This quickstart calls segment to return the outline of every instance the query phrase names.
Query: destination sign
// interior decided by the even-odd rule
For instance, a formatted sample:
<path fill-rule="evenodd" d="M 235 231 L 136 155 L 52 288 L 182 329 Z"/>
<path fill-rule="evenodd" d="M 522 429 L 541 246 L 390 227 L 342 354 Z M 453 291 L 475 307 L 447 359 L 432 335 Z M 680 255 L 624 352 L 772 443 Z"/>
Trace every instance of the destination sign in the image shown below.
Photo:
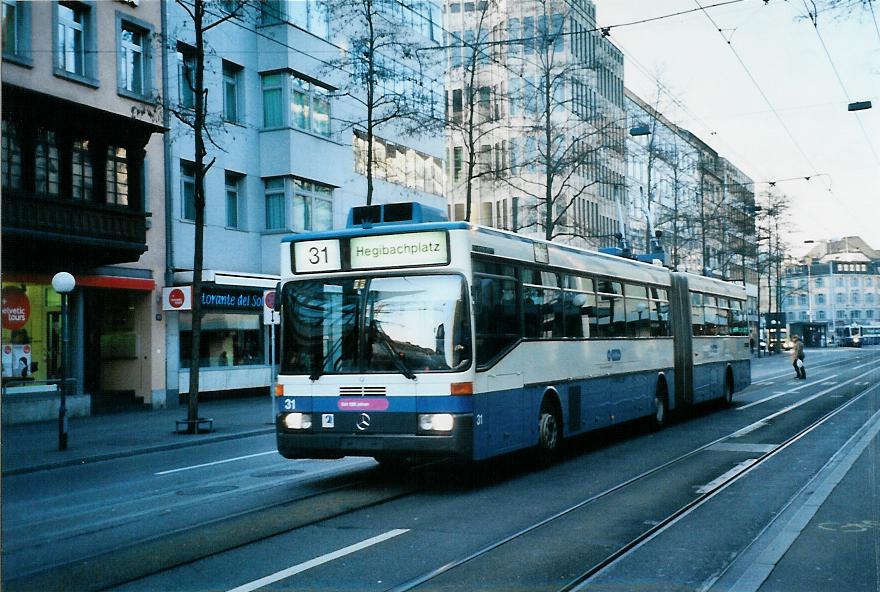
<path fill-rule="evenodd" d="M 299 273 L 309 273 L 314 272 L 337 271 L 341 269 L 341 259 L 340 241 L 336 239 L 294 242 L 294 272 Z"/>
<path fill-rule="evenodd" d="M 432 231 L 401 234 L 350 238 L 350 269 L 365 269 L 447 264 L 449 260 L 446 231 Z"/>

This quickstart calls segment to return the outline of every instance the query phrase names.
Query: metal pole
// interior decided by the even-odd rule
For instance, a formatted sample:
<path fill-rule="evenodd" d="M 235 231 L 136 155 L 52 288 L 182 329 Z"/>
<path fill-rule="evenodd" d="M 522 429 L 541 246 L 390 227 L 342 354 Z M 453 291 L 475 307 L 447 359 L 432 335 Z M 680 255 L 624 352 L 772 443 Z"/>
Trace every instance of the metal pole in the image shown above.
<path fill-rule="evenodd" d="M 68 427 L 66 403 L 66 397 L 68 377 L 70 370 L 70 335 L 68 301 L 68 294 L 63 292 L 61 294 L 62 318 L 62 378 L 60 386 L 60 394 L 59 423 L 58 427 L 59 433 L 59 450 L 66 450 L 68 446 Z"/>
<path fill-rule="evenodd" d="M 276 379 L 275 370 L 275 327 L 274 318 L 275 312 L 271 311 L 272 318 L 270 319 L 273 321 L 270 325 L 270 387 L 269 391 L 270 399 L 270 424 L 275 424 L 275 413 L 274 404 L 275 400 L 274 393 L 274 388 Z"/>

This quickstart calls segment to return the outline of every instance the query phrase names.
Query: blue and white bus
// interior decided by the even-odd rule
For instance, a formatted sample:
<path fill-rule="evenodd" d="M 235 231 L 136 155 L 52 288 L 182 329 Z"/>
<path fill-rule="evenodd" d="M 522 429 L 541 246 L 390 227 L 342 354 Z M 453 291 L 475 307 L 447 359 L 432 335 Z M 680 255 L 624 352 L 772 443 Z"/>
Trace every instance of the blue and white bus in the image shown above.
<path fill-rule="evenodd" d="M 838 347 L 862 347 L 862 327 L 856 324 L 835 328 L 835 334 Z"/>
<path fill-rule="evenodd" d="M 478 460 L 533 446 L 544 456 L 552 456 L 563 438 L 641 418 L 662 426 L 669 411 L 715 399 L 730 402 L 734 393 L 751 383 L 745 287 L 704 277 L 672 272 L 661 266 L 552 243 L 463 222 L 444 222 L 440 213 L 416 204 L 390 204 L 353 209 L 347 229 L 287 236 L 281 245 L 282 280 L 276 300 L 282 319 L 281 365 L 276 388 L 278 450 L 286 458 L 336 458 L 350 455 L 375 457 L 379 462 L 428 457 Z"/>
<path fill-rule="evenodd" d="M 880 345 L 880 325 L 863 325 L 860 332 L 863 345 Z"/>

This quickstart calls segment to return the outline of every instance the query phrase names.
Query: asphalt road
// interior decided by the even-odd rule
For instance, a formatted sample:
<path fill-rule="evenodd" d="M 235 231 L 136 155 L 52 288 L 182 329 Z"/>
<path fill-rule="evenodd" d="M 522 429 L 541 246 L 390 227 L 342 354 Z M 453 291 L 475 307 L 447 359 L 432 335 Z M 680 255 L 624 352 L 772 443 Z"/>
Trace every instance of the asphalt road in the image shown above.
<path fill-rule="evenodd" d="M 830 582 L 845 584 L 839 589 L 876 591 L 880 582 L 880 491 L 877 485 L 880 349 L 809 351 L 808 382 L 796 382 L 786 355 L 753 363 L 753 386 L 736 396 L 734 409 L 700 409 L 657 433 L 637 424 L 571 441 L 560 462 L 542 470 L 519 454 L 465 468 L 429 467 L 397 475 L 383 470 L 370 460 L 286 461 L 274 452 L 274 437 L 262 436 L 5 478 L 3 482 L 3 577 L 10 590 L 64 583 L 67 589 L 114 587 L 120 590 L 479 590 L 559 590 L 565 587 L 602 590 L 825 590 Z M 805 433 L 800 432 L 848 402 L 848 406 Z"/>

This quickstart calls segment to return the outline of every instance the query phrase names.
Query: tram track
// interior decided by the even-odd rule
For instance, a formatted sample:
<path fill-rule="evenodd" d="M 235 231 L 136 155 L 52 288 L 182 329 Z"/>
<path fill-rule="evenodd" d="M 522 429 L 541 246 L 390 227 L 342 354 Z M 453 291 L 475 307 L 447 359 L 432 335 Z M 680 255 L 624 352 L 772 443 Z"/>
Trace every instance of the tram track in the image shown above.
<path fill-rule="evenodd" d="M 695 498 L 671 512 L 629 540 L 591 565 L 557 590 L 566 592 L 583 589 L 590 580 L 642 545 L 673 525 L 735 483 L 823 425 L 875 389 L 875 385 L 862 390 L 752 461 L 716 480 L 708 486 Z M 484 558 L 508 545 L 525 539 L 585 508 L 607 500 L 702 453 L 718 445 L 737 437 L 750 427 L 759 427 L 779 416 L 781 412 L 776 412 L 745 427 L 713 440 L 576 503 L 543 519 L 490 543 L 463 557 L 456 559 L 390 589 L 393 592 L 405 592 L 421 588 L 430 588 L 433 581 L 466 565 Z M 821 396 L 850 385 L 877 370 L 876 366 L 865 372 L 822 391 L 820 395 L 811 395 L 807 403 Z M 789 411 L 802 405 L 796 404 L 785 408 Z"/>
<path fill-rule="evenodd" d="M 305 527 L 400 499 L 418 493 L 422 485 L 387 479 L 387 472 L 376 470 L 367 477 L 283 501 L 245 510 L 235 514 L 139 541 L 134 544 L 14 578 L 3 583 L 8 590 L 36 590 L 59 589 L 100 590 L 152 575 Z M 637 475 L 463 557 L 398 586 L 393 590 L 412 590 L 445 573 L 470 562 L 561 519 L 577 510 L 593 504 L 684 461 L 735 435 L 734 431 Z M 749 471 L 744 471 L 706 493 L 646 531 L 591 568 L 587 580 L 688 512 Z M 802 431 L 801 437 L 854 401 L 855 397 Z M 877 369 L 873 368 L 828 390 L 835 390 L 858 380 Z M 583 574 L 561 589 L 570 590 L 580 582 Z M 791 443 L 779 445 L 778 450 Z"/>
<path fill-rule="evenodd" d="M 195 561 L 213 556 L 281 534 L 395 500 L 415 493 L 420 487 L 381 478 L 381 471 L 376 471 L 371 477 L 341 484 L 287 500 L 249 509 L 233 514 L 151 537 L 132 544 L 5 580 L 3 584 L 5 590 L 60 590 L 65 589 L 86 591 L 101 590 L 155 574 Z"/>

